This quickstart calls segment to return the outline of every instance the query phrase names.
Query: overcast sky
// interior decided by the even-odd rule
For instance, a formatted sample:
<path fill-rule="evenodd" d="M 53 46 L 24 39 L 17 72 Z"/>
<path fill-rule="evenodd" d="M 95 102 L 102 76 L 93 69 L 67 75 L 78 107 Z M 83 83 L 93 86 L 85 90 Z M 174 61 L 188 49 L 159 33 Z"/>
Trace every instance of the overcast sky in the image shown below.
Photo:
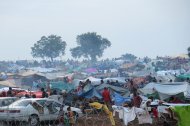
<path fill-rule="evenodd" d="M 137 56 L 140 57 L 148 56 L 153 58 L 157 56 L 163 56 L 168 55 L 173 56 L 178 54 L 187 53 L 187 49 L 190 45 L 190 0 L 0 0 L 0 60 L 31 59 L 32 59 L 30 47 L 43 36 L 47 36 L 51 34 L 55 34 L 61 36 L 63 40 L 67 42 L 66 54 L 64 59 L 71 58 L 69 49 L 76 46 L 76 36 L 86 32 L 96 32 L 111 41 L 112 47 L 106 50 L 105 49 L 104 58 L 118 57 L 125 53 L 132 53 Z"/>

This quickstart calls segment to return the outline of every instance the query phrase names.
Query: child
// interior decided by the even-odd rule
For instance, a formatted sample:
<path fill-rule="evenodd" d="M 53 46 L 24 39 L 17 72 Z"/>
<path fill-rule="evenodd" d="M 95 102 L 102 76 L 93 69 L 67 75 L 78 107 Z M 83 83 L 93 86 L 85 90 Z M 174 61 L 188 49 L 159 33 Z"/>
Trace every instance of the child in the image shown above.
<path fill-rule="evenodd" d="M 58 117 L 59 125 L 57 126 L 64 126 L 64 114 L 63 107 L 65 106 L 61 106 L 60 109 Z"/>
<path fill-rule="evenodd" d="M 70 126 L 74 126 L 75 122 L 74 116 L 74 112 L 70 110 L 72 109 L 71 108 L 70 105 L 67 109 L 68 116 L 69 120 Z"/>

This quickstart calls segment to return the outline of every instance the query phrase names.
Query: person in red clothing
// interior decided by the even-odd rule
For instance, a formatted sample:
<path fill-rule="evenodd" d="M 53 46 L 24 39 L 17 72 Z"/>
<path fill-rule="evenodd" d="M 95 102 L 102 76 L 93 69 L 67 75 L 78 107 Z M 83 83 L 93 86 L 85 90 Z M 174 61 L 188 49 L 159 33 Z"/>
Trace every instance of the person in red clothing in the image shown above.
<path fill-rule="evenodd" d="M 102 91 L 102 96 L 105 103 L 108 107 L 109 109 L 111 105 L 111 100 L 110 93 L 108 89 L 108 88 L 105 87 L 103 93 Z"/>
<path fill-rule="evenodd" d="M 133 105 L 136 107 L 140 108 L 141 102 L 142 102 L 142 98 L 136 93 L 138 92 L 134 92 L 133 95 Z"/>
<path fill-rule="evenodd" d="M 1 94 L 1 97 L 6 97 L 6 92 L 4 90 Z"/>

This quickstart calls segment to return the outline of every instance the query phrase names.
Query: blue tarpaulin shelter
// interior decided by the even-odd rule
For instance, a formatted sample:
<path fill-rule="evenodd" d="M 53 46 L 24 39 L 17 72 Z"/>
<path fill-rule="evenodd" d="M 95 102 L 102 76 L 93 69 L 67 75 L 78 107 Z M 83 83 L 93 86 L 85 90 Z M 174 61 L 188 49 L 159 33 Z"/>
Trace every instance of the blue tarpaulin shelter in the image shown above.
<path fill-rule="evenodd" d="M 114 91 L 114 96 L 113 94 L 115 105 L 118 105 L 119 106 L 126 102 L 130 102 L 131 100 L 129 96 L 129 98 L 125 98 L 123 97 L 119 94 L 115 92 Z"/>
<path fill-rule="evenodd" d="M 81 97 L 89 98 L 96 97 L 100 99 L 102 98 L 101 94 L 97 92 L 98 91 L 94 88 L 93 88 L 88 91 L 82 94 Z"/>

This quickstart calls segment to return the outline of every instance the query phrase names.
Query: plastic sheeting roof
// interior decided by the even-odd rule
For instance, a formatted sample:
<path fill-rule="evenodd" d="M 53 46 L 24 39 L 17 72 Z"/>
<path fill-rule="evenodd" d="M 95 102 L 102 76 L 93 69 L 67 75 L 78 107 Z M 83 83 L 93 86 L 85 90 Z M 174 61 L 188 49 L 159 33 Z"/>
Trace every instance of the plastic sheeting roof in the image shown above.
<path fill-rule="evenodd" d="M 170 82 L 166 83 L 150 83 L 148 84 L 143 88 L 139 90 L 146 95 L 147 94 L 151 94 L 157 91 L 158 92 L 161 99 L 163 100 L 173 95 L 176 95 L 180 93 L 187 92 L 188 87 L 188 83 L 184 82 L 175 82 L 169 83 Z"/>
<path fill-rule="evenodd" d="M 118 77 L 114 78 L 107 78 L 103 79 L 104 82 L 108 81 L 106 80 L 113 81 L 115 82 L 116 80 L 120 83 L 126 83 L 125 78 L 121 77 Z M 101 79 L 92 77 L 87 77 L 89 78 L 85 79 L 85 81 L 88 79 L 91 81 L 92 85 L 100 85 Z"/>
<path fill-rule="evenodd" d="M 113 90 L 113 91 L 123 93 L 128 92 L 128 89 L 123 88 L 111 85 L 106 84 L 102 84 L 96 87 L 97 90 L 101 90 L 105 88 L 103 87 L 106 87 Z"/>
<path fill-rule="evenodd" d="M 96 97 L 100 99 L 102 98 L 101 94 L 97 92 L 98 91 L 94 88 L 93 88 L 88 91 L 82 94 L 81 96 L 87 98 L 91 98 Z"/>
<path fill-rule="evenodd" d="M 2 86 L 11 87 L 15 87 L 17 86 L 13 83 L 7 80 L 5 81 L 0 81 L 0 85 Z"/>
<path fill-rule="evenodd" d="M 29 71 L 24 71 L 18 74 L 19 75 L 25 77 L 35 75 L 43 76 L 43 74 L 37 72 L 37 71 L 27 70 Z"/>

